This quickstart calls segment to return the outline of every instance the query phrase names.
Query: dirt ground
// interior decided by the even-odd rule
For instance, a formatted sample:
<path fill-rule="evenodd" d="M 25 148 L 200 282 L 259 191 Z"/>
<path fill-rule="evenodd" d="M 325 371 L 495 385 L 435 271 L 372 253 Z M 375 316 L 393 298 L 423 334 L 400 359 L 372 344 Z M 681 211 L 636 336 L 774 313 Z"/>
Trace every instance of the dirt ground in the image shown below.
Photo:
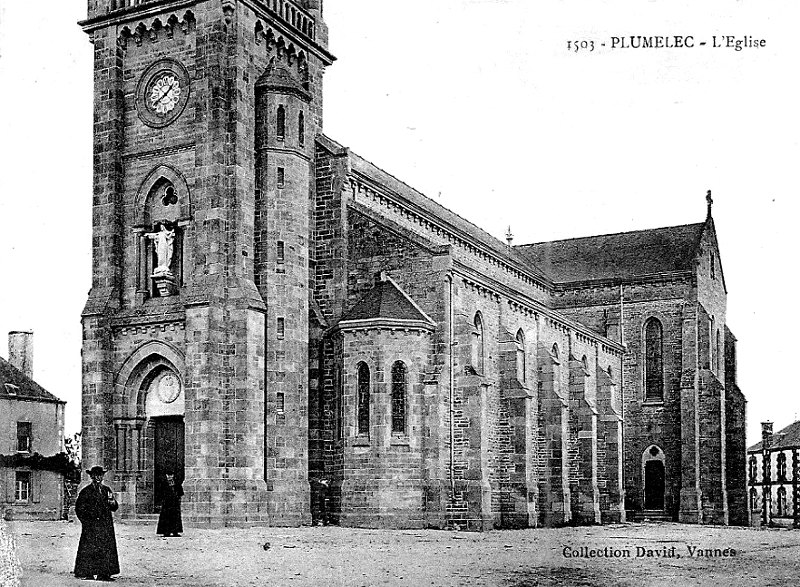
<path fill-rule="evenodd" d="M 666 523 L 594 527 L 465 533 L 428 530 L 420 531 L 359 530 L 330 527 L 288 529 L 265 528 L 204 530 L 189 528 L 181 538 L 157 538 L 154 526 L 117 524 L 116 529 L 122 571 L 115 584 L 122 586 L 319 586 L 371 586 L 375 585 L 434 586 L 474 585 L 512 587 L 565 585 L 576 586 L 705 585 L 731 587 L 756 584 L 762 586 L 795 584 L 800 573 L 800 531 L 691 526 Z M 15 522 L 10 525 L 16 537 L 18 554 L 24 569 L 23 586 L 52 587 L 104 584 L 77 580 L 71 575 L 80 529 L 78 522 Z M 701 549 L 714 556 L 692 556 L 689 547 Z"/>

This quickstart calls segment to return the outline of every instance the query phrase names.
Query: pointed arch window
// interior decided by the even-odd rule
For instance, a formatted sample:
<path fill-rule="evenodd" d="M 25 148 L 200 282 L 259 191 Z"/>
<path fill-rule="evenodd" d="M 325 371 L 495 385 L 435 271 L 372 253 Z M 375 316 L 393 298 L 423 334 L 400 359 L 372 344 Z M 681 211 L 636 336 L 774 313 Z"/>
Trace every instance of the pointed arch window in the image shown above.
<path fill-rule="evenodd" d="M 279 105 L 277 110 L 276 131 L 277 140 L 281 141 L 285 139 L 286 123 L 286 114 L 284 105 Z"/>
<path fill-rule="evenodd" d="M 715 369 L 718 375 L 721 373 L 721 366 L 722 364 L 720 348 L 721 344 L 720 337 L 720 332 L 718 328 L 715 335 L 715 355 L 716 359 L 715 363 Z"/>
<path fill-rule="evenodd" d="M 551 355 L 555 360 L 559 359 L 559 351 L 558 344 L 554 343 L 551 349 Z"/>
<path fill-rule="evenodd" d="M 523 330 L 521 328 L 517 333 L 515 341 L 516 351 L 516 373 L 518 381 L 525 383 L 526 379 L 526 367 L 525 344 L 525 338 Z"/>
<path fill-rule="evenodd" d="M 651 318 L 646 322 L 645 329 L 645 401 L 659 401 L 663 400 L 663 330 L 661 322 L 655 318 Z"/>
<path fill-rule="evenodd" d="M 477 312 L 474 319 L 473 344 L 473 366 L 479 374 L 483 374 L 484 370 L 484 333 L 482 319 L 480 312 Z"/>
<path fill-rule="evenodd" d="M 402 361 L 398 361 L 393 364 L 391 372 L 392 381 L 391 398 L 392 420 L 392 433 L 406 434 L 406 413 L 407 391 L 407 367 Z"/>
<path fill-rule="evenodd" d="M 363 361 L 357 365 L 357 432 L 361 435 L 368 435 L 370 424 L 370 373 L 369 368 Z"/>

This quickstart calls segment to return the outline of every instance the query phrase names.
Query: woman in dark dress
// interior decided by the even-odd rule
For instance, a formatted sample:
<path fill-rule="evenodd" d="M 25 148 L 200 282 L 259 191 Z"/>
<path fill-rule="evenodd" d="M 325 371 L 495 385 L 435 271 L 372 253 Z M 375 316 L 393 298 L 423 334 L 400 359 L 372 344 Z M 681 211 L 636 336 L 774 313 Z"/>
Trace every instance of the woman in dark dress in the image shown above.
<path fill-rule="evenodd" d="M 157 527 L 157 534 L 161 534 L 165 536 L 179 536 L 183 530 L 182 525 L 180 506 L 180 499 L 183 495 L 183 491 L 180 484 L 175 478 L 174 474 L 167 473 L 164 487 L 162 504 Z"/>

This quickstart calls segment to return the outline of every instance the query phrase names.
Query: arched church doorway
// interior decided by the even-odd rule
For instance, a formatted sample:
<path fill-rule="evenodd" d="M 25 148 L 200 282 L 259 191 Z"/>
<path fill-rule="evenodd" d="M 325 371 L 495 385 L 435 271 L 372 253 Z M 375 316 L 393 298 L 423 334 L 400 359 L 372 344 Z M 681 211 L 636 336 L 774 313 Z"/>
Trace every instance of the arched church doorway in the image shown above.
<path fill-rule="evenodd" d="M 643 454 L 644 510 L 664 510 L 665 506 L 665 461 L 664 454 L 659 447 L 652 445 Z"/>
<path fill-rule="evenodd" d="M 184 479 L 185 453 L 184 408 L 185 401 L 182 385 L 177 375 L 171 369 L 163 369 L 156 372 L 146 390 L 146 415 L 148 419 L 148 425 L 152 440 L 152 459 L 147 465 L 151 467 L 153 484 L 153 512 L 158 513 L 163 502 L 167 473 L 174 474 L 177 482 L 182 483 Z"/>
<path fill-rule="evenodd" d="M 645 463 L 645 499 L 644 508 L 647 510 L 664 510 L 665 477 L 664 462 L 653 460 Z"/>

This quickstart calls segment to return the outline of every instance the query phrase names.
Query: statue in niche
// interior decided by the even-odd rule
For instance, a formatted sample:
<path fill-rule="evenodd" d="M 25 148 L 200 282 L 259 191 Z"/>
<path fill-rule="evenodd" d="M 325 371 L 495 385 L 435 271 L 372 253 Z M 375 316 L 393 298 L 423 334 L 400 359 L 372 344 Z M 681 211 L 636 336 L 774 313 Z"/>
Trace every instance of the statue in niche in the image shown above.
<path fill-rule="evenodd" d="M 157 260 L 157 266 L 154 270 L 153 277 L 171 273 L 170 268 L 172 262 L 174 251 L 175 230 L 168 227 L 166 222 L 160 222 L 160 230 L 150 233 L 146 233 L 146 237 L 154 242 Z"/>

